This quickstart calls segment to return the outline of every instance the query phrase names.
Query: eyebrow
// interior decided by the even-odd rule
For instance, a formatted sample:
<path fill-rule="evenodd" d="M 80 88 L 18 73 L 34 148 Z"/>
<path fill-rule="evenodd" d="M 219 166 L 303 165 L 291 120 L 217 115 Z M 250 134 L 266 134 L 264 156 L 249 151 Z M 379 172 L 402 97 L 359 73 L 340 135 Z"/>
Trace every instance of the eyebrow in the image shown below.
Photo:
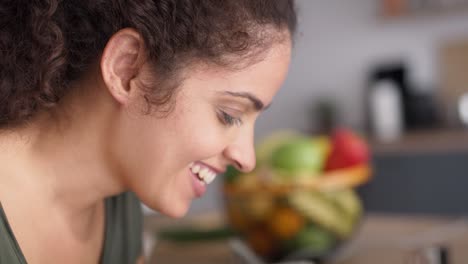
<path fill-rule="evenodd" d="M 265 106 L 265 104 L 259 99 L 254 95 L 248 92 L 239 92 L 225 91 L 224 94 L 236 97 L 245 98 L 251 101 L 256 111 L 259 111 L 267 109 L 270 105 Z"/>

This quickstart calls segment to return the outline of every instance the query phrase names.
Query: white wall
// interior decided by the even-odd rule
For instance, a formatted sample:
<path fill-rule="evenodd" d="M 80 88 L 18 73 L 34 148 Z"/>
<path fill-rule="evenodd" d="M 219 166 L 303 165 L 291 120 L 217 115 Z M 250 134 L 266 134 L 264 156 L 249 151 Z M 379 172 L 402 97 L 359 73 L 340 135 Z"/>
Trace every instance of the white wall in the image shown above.
<path fill-rule="evenodd" d="M 379 0 L 298 0 L 299 10 L 299 32 L 289 75 L 282 89 L 275 98 L 272 107 L 259 119 L 256 134 L 257 138 L 264 136 L 276 129 L 291 128 L 306 130 L 314 124 L 307 112 L 314 100 L 324 95 L 333 96 L 341 109 L 341 118 L 344 124 L 359 128 L 363 127 L 363 92 L 369 67 L 379 60 L 401 58 L 407 60 L 415 82 L 424 87 L 437 83 L 437 49 L 442 41 L 468 35 L 468 12 L 462 11 L 433 15 L 423 15 L 387 20 L 379 16 Z"/>

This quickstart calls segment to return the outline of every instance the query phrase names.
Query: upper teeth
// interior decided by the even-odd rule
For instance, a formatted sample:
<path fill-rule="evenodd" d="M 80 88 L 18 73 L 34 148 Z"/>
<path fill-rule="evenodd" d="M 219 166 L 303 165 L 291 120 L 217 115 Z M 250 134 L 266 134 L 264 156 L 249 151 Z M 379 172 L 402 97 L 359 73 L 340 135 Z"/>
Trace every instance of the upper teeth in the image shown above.
<path fill-rule="evenodd" d="M 191 169 L 192 173 L 196 174 L 200 180 L 204 180 L 202 181 L 206 183 L 204 184 L 209 184 L 215 179 L 216 175 L 216 173 L 207 168 L 203 168 L 199 165 L 198 164 L 196 165 L 191 166 Z"/>
<path fill-rule="evenodd" d="M 191 169 L 194 174 L 196 174 L 200 172 L 201 167 L 198 165 L 196 165 L 191 168 Z"/>

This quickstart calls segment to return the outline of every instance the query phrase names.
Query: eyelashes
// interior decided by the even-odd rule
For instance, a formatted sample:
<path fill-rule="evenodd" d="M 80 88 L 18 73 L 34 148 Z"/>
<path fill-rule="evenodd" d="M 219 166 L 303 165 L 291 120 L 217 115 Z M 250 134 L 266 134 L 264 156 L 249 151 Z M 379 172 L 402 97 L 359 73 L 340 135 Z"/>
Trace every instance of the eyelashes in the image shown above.
<path fill-rule="evenodd" d="M 238 118 L 233 116 L 229 114 L 224 111 L 220 110 L 218 114 L 218 117 L 223 124 L 227 126 L 232 126 L 236 125 L 237 126 L 241 126 L 242 124 L 243 123 L 241 118 Z"/>

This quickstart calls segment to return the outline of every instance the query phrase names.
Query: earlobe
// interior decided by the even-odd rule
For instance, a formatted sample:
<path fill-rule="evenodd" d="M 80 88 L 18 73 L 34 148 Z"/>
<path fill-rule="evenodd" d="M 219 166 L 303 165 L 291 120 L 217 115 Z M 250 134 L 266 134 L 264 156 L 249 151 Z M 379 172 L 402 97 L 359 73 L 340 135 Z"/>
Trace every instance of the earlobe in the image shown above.
<path fill-rule="evenodd" d="M 100 64 L 102 77 L 105 84 L 113 98 L 121 104 L 128 104 L 129 100 L 137 94 L 134 86 L 133 88 L 130 81 L 139 74 L 145 58 L 144 49 L 144 41 L 139 33 L 132 29 L 127 28 L 121 30 L 114 34 L 108 42 L 103 52 Z"/>

